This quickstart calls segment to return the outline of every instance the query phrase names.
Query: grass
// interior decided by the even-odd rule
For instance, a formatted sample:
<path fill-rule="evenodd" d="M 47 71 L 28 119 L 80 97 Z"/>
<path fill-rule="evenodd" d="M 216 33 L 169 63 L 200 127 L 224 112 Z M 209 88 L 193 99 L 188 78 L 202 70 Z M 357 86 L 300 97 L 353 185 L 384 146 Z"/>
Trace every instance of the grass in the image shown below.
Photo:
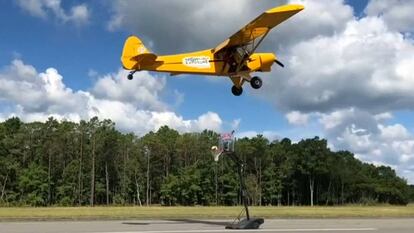
<path fill-rule="evenodd" d="M 99 220 L 122 219 L 214 219 L 232 219 L 240 213 L 242 207 L 92 207 L 58 207 L 36 208 L 24 207 L 20 208 L 10 207 L 2 207 L 0 210 L 0 221 L 5 221 L 12 220 L 16 221 L 23 220 Z M 385 218 L 414 217 L 414 205 L 406 206 L 354 206 L 332 207 L 251 207 L 251 213 L 253 216 L 269 218 L 367 218 Z"/>

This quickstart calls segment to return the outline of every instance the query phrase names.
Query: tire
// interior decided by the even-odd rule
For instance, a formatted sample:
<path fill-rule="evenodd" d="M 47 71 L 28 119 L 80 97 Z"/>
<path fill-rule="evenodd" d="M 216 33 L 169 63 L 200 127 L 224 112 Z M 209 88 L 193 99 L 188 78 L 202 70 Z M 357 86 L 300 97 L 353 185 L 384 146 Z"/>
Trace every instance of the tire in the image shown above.
<path fill-rule="evenodd" d="M 234 96 L 239 96 L 243 93 L 243 89 L 241 86 L 240 88 L 235 86 L 233 86 L 231 90 Z"/>
<path fill-rule="evenodd" d="M 261 88 L 263 83 L 261 79 L 258 77 L 256 76 L 252 78 L 250 82 L 251 86 L 253 89 L 257 89 Z"/>

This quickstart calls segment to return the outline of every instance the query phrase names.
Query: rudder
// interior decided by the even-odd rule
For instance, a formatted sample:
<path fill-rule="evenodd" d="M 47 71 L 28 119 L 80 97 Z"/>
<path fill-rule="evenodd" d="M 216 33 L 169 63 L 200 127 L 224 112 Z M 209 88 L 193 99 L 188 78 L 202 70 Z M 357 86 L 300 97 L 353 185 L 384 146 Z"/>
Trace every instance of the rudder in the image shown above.
<path fill-rule="evenodd" d="M 141 66 L 150 64 L 154 62 L 156 58 L 156 55 L 152 53 L 147 49 L 139 38 L 135 36 L 131 36 L 126 39 L 124 46 L 122 55 L 121 60 L 123 67 L 128 70 L 135 70 L 140 69 Z"/>

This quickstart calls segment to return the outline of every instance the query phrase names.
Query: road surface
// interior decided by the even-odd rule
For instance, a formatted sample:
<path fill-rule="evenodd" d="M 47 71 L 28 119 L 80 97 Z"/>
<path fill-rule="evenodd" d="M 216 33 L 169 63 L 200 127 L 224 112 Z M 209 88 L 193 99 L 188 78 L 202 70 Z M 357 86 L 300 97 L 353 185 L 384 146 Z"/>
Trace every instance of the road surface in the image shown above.
<path fill-rule="evenodd" d="M 40 222 L 0 222 L 0 233 L 177 233 L 181 232 L 186 233 L 212 233 L 235 232 L 259 233 L 262 232 L 286 232 L 290 233 L 294 232 L 303 233 L 321 232 L 340 233 L 414 233 L 414 219 L 405 218 L 401 219 L 276 219 L 272 220 L 266 219 L 260 230 L 225 230 L 224 227 L 228 222 L 228 220 L 138 220 L 112 221 L 62 221 Z"/>

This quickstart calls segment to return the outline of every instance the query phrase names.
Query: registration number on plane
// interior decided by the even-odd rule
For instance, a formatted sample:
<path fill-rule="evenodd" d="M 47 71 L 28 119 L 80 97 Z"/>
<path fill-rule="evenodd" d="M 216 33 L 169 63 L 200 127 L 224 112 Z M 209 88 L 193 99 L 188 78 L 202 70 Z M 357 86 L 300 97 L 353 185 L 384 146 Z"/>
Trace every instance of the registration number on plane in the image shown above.
<path fill-rule="evenodd" d="M 195 57 L 186 57 L 183 59 L 183 63 L 185 66 L 199 68 L 210 68 L 210 57 L 204 56 L 197 56 Z"/>

